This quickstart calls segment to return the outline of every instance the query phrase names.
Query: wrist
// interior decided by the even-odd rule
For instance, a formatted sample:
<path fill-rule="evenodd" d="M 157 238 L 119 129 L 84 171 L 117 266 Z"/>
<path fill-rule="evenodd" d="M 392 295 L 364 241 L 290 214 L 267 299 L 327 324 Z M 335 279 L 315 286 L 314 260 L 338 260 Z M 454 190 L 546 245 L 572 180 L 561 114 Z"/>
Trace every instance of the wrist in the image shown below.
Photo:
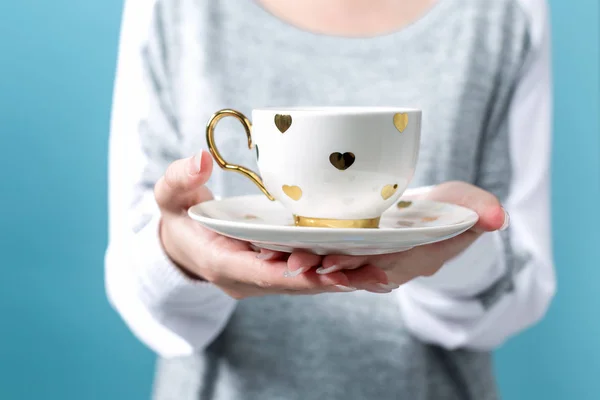
<path fill-rule="evenodd" d="M 446 261 L 443 267 L 432 276 L 417 278 L 412 286 L 426 288 L 453 297 L 463 298 L 477 296 L 492 286 L 506 274 L 506 265 L 502 241 L 498 232 L 489 232 L 480 236 L 465 250 L 451 259 Z"/>
<path fill-rule="evenodd" d="M 176 268 L 188 278 L 192 280 L 203 281 L 207 281 L 191 269 L 191 267 L 187 266 L 188 262 L 185 262 L 186 257 L 182 256 L 179 247 L 175 244 L 171 234 L 170 234 L 162 217 L 159 219 L 159 226 L 158 233 L 160 242 L 164 252 Z"/>

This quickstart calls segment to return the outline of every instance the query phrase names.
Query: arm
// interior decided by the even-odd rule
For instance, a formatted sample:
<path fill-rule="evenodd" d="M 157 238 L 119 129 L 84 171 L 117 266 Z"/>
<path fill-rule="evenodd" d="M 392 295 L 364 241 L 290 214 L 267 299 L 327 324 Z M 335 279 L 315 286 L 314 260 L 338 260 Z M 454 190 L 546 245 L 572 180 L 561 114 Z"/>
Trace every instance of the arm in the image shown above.
<path fill-rule="evenodd" d="M 398 293 L 404 318 L 409 329 L 422 340 L 449 348 L 465 347 L 484 350 L 493 349 L 518 332 L 534 324 L 543 317 L 555 292 L 556 284 L 552 257 L 550 215 L 551 97 L 550 49 L 546 7 L 543 1 L 529 0 L 523 3 L 533 17 L 530 30 L 532 45 L 524 70 L 513 97 L 505 125 L 509 138 L 509 152 L 512 174 L 511 185 L 504 206 L 511 216 L 510 229 L 484 234 L 464 252 L 449 262 L 434 276 L 415 280 L 401 287 Z M 494 179 L 502 179 L 498 170 L 494 171 L 493 161 L 486 165 L 486 156 L 484 151 L 482 172 L 477 184 L 490 191 L 495 185 Z M 489 160 L 495 158 L 490 149 Z"/>
<path fill-rule="evenodd" d="M 135 335 L 153 350 L 163 356 L 188 354 L 209 344 L 225 325 L 235 305 L 235 300 L 210 283 L 189 280 L 170 260 L 163 250 L 158 234 L 160 214 L 153 195 L 153 186 L 172 160 L 180 157 L 176 115 L 168 94 L 168 55 L 161 52 L 162 32 L 158 27 L 165 27 L 160 7 L 156 8 L 152 18 L 152 2 L 127 0 L 124 10 L 113 105 L 109 150 L 109 244 L 105 260 L 105 279 L 108 298 Z M 142 44 L 147 37 L 147 45 L 142 49 Z"/>

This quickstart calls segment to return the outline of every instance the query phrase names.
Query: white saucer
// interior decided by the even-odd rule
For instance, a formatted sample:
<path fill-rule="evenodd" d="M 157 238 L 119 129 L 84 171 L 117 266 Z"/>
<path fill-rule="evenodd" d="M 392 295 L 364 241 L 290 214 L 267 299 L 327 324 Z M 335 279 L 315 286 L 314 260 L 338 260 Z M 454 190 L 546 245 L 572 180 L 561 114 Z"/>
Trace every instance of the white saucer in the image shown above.
<path fill-rule="evenodd" d="M 402 251 L 413 247 L 447 239 L 466 231 L 477 222 L 478 216 L 474 211 L 455 205 L 423 200 L 402 201 L 386 211 L 383 215 L 378 229 L 348 229 L 301 227 L 294 226 L 293 217 L 280 203 L 269 201 L 264 195 L 250 195 L 210 201 L 195 205 L 188 210 L 189 216 L 207 228 L 225 236 L 249 242 L 260 248 L 285 252 L 301 249 L 321 255 L 332 254 L 363 255 L 385 254 Z"/>

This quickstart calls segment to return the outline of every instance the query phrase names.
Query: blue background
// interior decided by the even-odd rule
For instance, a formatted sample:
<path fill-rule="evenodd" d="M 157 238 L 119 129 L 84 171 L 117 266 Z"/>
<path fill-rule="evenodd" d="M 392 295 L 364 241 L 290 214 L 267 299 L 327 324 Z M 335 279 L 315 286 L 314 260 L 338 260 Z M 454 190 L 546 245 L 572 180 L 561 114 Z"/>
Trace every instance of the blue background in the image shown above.
<path fill-rule="evenodd" d="M 133 337 L 107 303 L 103 285 L 103 257 L 107 235 L 106 166 L 108 129 L 122 1 L 24 0 L 18 2 L 0 1 L 0 189 L 0 400 L 27 399 L 149 399 L 154 356 Z M 600 399 L 600 268 L 599 201 L 600 197 L 599 38 L 600 9 L 597 0 L 553 0 L 552 4 L 556 109 L 554 149 L 554 236 L 559 288 L 557 297 L 545 321 L 511 341 L 497 353 L 497 367 L 504 399 Z"/>

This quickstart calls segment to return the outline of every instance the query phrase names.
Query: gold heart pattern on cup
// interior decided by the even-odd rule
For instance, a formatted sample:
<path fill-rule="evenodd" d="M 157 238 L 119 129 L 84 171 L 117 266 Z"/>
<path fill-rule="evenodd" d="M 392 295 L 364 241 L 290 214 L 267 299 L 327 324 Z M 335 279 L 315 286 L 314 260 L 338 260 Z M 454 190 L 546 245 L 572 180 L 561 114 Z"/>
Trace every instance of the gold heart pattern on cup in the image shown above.
<path fill-rule="evenodd" d="M 394 125 L 399 132 L 402 133 L 406 128 L 408 124 L 408 114 L 406 113 L 396 113 L 393 117 L 393 121 Z"/>
<path fill-rule="evenodd" d="M 393 185 L 385 185 L 381 191 L 381 197 L 385 200 L 389 199 L 397 191 L 398 185 L 399 184 L 395 184 Z"/>
<path fill-rule="evenodd" d="M 274 121 L 277 128 L 282 134 L 286 132 L 290 127 L 292 123 L 292 118 L 290 115 L 276 114 L 274 118 Z"/>
<path fill-rule="evenodd" d="M 353 164 L 355 160 L 355 155 L 350 152 L 341 153 L 339 152 L 335 152 L 330 155 L 329 160 L 332 165 L 339 170 L 345 170 Z"/>
<path fill-rule="evenodd" d="M 302 189 L 298 186 L 293 186 L 283 185 L 282 188 L 283 192 L 289 197 L 293 200 L 297 201 L 298 200 L 302 197 Z"/>

